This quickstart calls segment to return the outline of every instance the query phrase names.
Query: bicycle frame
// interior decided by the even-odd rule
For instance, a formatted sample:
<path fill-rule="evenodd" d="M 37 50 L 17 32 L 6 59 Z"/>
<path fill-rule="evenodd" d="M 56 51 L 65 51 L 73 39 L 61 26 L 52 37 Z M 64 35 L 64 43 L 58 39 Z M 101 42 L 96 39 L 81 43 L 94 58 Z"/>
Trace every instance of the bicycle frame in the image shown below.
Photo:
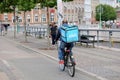
<path fill-rule="evenodd" d="M 75 75 L 75 64 L 74 64 L 72 55 L 70 54 L 70 50 L 69 49 L 65 49 L 64 56 L 64 65 L 63 72 L 65 69 L 65 67 L 67 67 L 69 75 L 72 77 Z"/>

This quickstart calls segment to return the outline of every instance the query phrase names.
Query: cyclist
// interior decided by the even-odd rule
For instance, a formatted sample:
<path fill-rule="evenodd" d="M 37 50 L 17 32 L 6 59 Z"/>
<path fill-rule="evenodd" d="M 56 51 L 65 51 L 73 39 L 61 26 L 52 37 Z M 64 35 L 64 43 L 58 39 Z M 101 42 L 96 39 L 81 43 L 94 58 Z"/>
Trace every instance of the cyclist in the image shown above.
<path fill-rule="evenodd" d="M 59 38 L 60 42 L 60 45 L 58 47 L 58 53 L 59 63 L 60 65 L 64 64 L 64 59 L 63 61 L 64 55 L 64 51 L 65 47 L 69 48 L 71 54 L 72 56 L 72 49 L 74 45 L 73 42 L 69 43 L 65 43 L 61 38 L 61 25 L 58 29 L 57 35 L 56 38 L 56 42 L 57 42 Z M 62 22 L 62 26 L 67 27 L 69 26 L 67 20 L 63 20 Z"/>

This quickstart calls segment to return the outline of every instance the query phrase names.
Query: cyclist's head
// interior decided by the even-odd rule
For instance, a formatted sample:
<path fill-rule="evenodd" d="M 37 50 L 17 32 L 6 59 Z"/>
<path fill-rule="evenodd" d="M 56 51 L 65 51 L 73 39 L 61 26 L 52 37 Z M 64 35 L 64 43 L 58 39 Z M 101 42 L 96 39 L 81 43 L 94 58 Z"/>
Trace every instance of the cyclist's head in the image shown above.
<path fill-rule="evenodd" d="M 63 24 L 68 24 L 68 21 L 67 20 L 63 20 L 62 23 Z"/>

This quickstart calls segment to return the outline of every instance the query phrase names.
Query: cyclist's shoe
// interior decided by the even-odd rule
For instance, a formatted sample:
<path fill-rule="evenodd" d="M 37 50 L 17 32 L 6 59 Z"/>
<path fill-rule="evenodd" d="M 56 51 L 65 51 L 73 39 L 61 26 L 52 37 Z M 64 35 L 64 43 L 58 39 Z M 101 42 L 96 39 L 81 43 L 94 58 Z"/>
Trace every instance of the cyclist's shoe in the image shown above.
<path fill-rule="evenodd" d="M 63 72 L 64 68 L 64 60 L 60 60 L 59 62 L 59 66 L 60 70 L 62 70 Z"/>
<path fill-rule="evenodd" d="M 73 60 L 73 64 L 76 65 L 76 63 L 74 59 Z"/>
<path fill-rule="evenodd" d="M 64 64 L 64 60 L 60 60 L 59 63 L 60 64 Z"/>
<path fill-rule="evenodd" d="M 75 66 L 76 64 L 75 60 L 74 62 L 73 62 Z"/>
<path fill-rule="evenodd" d="M 75 66 L 76 64 L 74 57 L 72 55 L 72 61 L 74 64 Z"/>

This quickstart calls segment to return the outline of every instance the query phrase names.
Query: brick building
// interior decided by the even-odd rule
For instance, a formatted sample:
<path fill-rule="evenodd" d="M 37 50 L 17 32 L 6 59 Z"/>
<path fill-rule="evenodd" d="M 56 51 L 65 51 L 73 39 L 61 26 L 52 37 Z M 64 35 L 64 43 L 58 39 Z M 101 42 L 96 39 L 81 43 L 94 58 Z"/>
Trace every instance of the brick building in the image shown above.
<path fill-rule="evenodd" d="M 65 18 L 70 22 L 82 23 L 83 19 L 84 11 L 84 0 L 75 0 L 71 2 L 64 2 L 63 5 L 63 9 L 64 15 L 63 13 L 64 18 Z M 30 11 L 29 10 L 26 14 L 26 19 L 27 25 L 35 25 L 46 24 L 47 22 L 47 15 L 46 8 L 42 9 L 41 10 L 38 6 L 38 4 L 35 8 Z M 2 23 L 7 23 L 11 25 L 13 25 L 14 19 L 13 13 L 3 13 L 5 14 L 0 14 L 0 21 L 2 21 Z M 57 11 L 54 9 L 50 8 L 49 10 L 50 16 L 49 14 L 50 18 L 50 22 L 57 22 Z M 18 19 L 19 26 L 20 25 L 22 26 L 24 21 L 23 16 L 23 12 L 17 13 L 19 11 L 16 11 L 16 16 L 20 17 Z"/>
<path fill-rule="evenodd" d="M 85 0 L 75 0 L 71 2 L 64 2 L 63 5 L 63 13 L 64 19 L 65 17 L 68 21 L 69 22 L 81 24 L 84 22 L 84 13 L 85 15 L 84 11 L 84 7 L 85 3 L 84 5 Z M 30 11 L 29 10 L 26 14 L 26 19 L 27 25 L 35 25 L 46 24 L 47 22 L 47 15 L 46 8 L 42 9 L 41 10 L 38 6 L 38 4 L 35 8 Z M 2 21 L 2 23 L 9 23 L 12 27 L 14 19 L 13 13 L 3 13 L 5 14 L 0 14 L 0 21 Z M 94 21 L 95 21 L 95 8 L 99 3 L 100 0 L 91 0 L 91 22 Z M 50 8 L 49 10 L 50 16 L 49 14 L 50 18 L 49 21 L 51 22 L 55 21 L 53 22 L 57 22 L 57 10 Z M 17 13 L 17 10 L 16 12 L 16 16 L 20 17 L 18 19 L 19 26 L 20 25 L 22 26 L 24 21 L 23 16 L 23 12 Z"/>

